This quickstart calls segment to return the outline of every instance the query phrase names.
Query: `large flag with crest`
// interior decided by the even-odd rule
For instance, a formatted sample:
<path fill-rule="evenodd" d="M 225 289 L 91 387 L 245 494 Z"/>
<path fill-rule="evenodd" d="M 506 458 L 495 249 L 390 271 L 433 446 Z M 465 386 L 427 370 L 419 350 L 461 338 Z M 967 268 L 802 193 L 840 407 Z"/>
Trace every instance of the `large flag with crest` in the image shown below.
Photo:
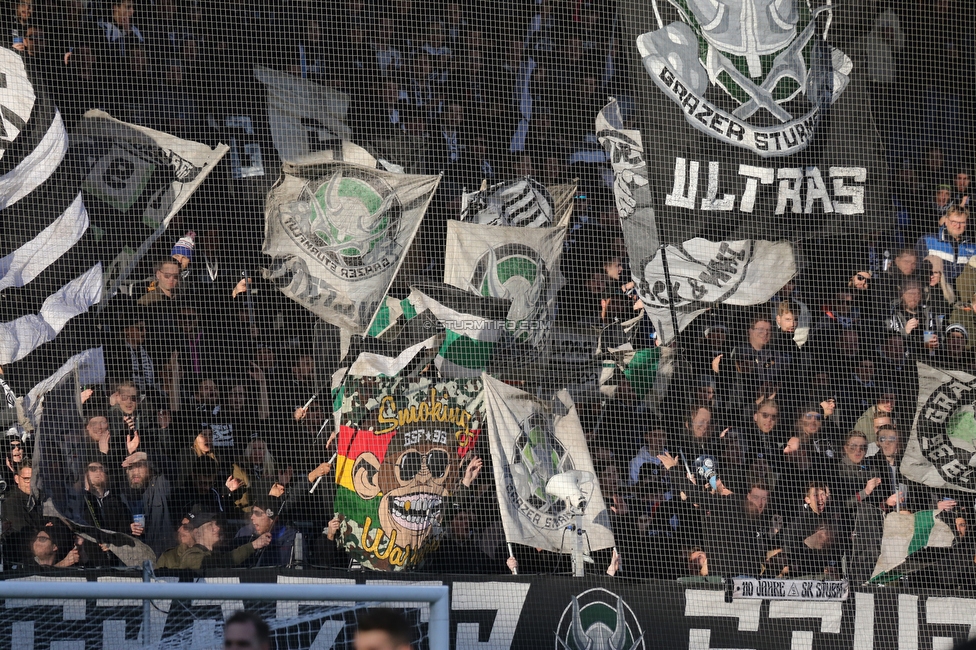
<path fill-rule="evenodd" d="M 320 154 L 316 161 L 303 164 L 284 163 L 280 180 L 267 196 L 264 253 L 273 258 L 272 267 L 267 273 L 283 293 L 328 322 L 357 334 L 365 333 L 380 307 L 411 243 L 440 180 L 439 176 L 395 174 L 359 165 L 332 161 L 329 154 Z"/>
<path fill-rule="evenodd" d="M 792 243 L 785 241 L 742 240 L 714 242 L 704 238 L 696 238 L 662 247 L 641 133 L 624 127 L 618 104 L 612 100 L 599 114 L 596 121 L 597 134 L 609 157 L 614 173 L 614 194 L 637 292 L 662 341 L 669 342 L 676 334 L 671 316 L 673 309 L 679 332 L 710 306 L 719 303 L 742 306 L 765 303 L 796 274 Z M 665 278 L 665 255 L 671 280 L 670 291 Z"/>
<path fill-rule="evenodd" d="M 566 533 L 567 526 L 573 523 L 578 511 L 582 514 L 589 550 L 599 550 L 615 546 L 609 518 L 574 403 L 567 390 L 560 391 L 550 403 L 545 403 L 488 375 L 484 375 L 486 414 L 493 469 L 503 526 L 507 541 L 556 552 L 569 553 L 572 549 L 572 535 Z"/>
<path fill-rule="evenodd" d="M 976 420 L 973 415 L 976 401 L 976 376 L 962 371 L 944 370 L 918 362 L 919 392 L 914 424 L 902 459 L 901 470 L 904 477 L 933 488 L 976 492 Z"/>
<path fill-rule="evenodd" d="M 719 240 L 800 238 L 814 231 L 867 233 L 886 230 L 891 224 L 891 210 L 885 198 L 888 176 L 880 138 L 872 119 L 865 62 L 830 44 L 832 32 L 840 31 L 849 39 L 862 22 L 867 29 L 872 24 L 856 11 L 834 11 L 831 3 L 796 0 L 622 0 L 618 5 L 639 108 L 633 117 L 646 143 L 655 143 L 645 152 L 654 207 L 664 242 L 681 243 L 698 237 Z"/>
<path fill-rule="evenodd" d="M 447 327 L 460 336 L 448 335 L 444 346 L 457 345 L 457 351 L 442 346 L 442 357 L 447 361 L 438 366 L 450 376 L 478 376 L 488 360 L 496 367 L 501 368 L 514 364 L 521 366 L 543 352 L 549 339 L 554 315 L 554 297 L 564 282 L 558 266 L 566 228 L 540 228 L 481 225 L 451 220 L 448 225 L 445 267 L 445 282 L 473 295 L 507 300 L 511 302 L 504 327 L 494 339 L 481 339 L 485 345 L 471 345 L 471 333 L 460 327 Z"/>
<path fill-rule="evenodd" d="M 338 423 L 335 509 L 342 521 L 340 529 L 341 543 L 351 555 L 366 568 L 379 571 L 401 571 L 420 567 L 443 533 L 442 510 L 464 474 L 461 465 L 475 445 L 483 425 L 483 392 L 481 380 L 449 381 L 421 378 L 348 376 L 342 387 L 341 405 L 337 410 Z"/>

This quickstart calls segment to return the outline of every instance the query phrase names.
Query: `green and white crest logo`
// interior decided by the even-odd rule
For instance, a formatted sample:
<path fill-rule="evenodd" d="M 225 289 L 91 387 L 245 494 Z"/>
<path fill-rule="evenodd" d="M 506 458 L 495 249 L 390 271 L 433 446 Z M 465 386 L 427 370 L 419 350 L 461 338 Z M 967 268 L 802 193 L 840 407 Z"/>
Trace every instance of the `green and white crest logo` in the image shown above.
<path fill-rule="evenodd" d="M 551 418 L 542 413 L 534 413 L 520 424 L 521 432 L 515 442 L 511 464 L 512 482 L 515 494 L 508 495 L 521 508 L 527 508 L 535 512 L 533 519 L 542 528 L 557 529 L 569 523 L 571 516 L 566 510 L 566 503 L 546 493 L 546 485 L 553 476 L 574 469 L 573 461 L 568 451 L 555 435 Z M 592 494 L 592 490 L 587 496 L 587 502 Z"/>
<path fill-rule="evenodd" d="M 680 16 L 680 20 L 639 36 L 637 43 L 645 68 L 657 86 L 680 107 L 687 122 L 703 133 L 734 146 L 746 148 L 763 157 L 785 156 L 804 150 L 812 140 L 828 108 L 846 88 L 853 65 L 849 57 L 825 42 L 831 9 L 829 4 L 813 8 L 808 0 L 669 0 Z M 653 0 L 656 15 L 660 15 L 657 0 Z"/>
<path fill-rule="evenodd" d="M 635 615 L 627 603 L 617 595 L 605 589 L 594 588 L 575 596 L 563 612 L 556 634 L 555 650 L 645 650 L 645 645 L 643 631 Z"/>
<path fill-rule="evenodd" d="M 507 319 L 507 329 L 515 343 L 537 346 L 543 342 L 549 330 L 550 315 L 548 301 L 550 286 L 549 272 L 541 255 L 529 246 L 518 244 L 506 244 L 491 249 L 483 255 L 476 265 L 470 283 L 470 289 L 478 295 L 505 299 L 513 301 Z"/>
<path fill-rule="evenodd" d="M 339 171 L 320 181 L 309 181 L 297 201 L 282 206 L 282 212 L 291 212 L 304 237 L 303 244 L 327 263 L 332 270 L 346 279 L 361 279 L 387 270 L 399 254 L 397 237 L 403 209 L 393 189 L 381 177 L 359 170 L 347 169 Z"/>

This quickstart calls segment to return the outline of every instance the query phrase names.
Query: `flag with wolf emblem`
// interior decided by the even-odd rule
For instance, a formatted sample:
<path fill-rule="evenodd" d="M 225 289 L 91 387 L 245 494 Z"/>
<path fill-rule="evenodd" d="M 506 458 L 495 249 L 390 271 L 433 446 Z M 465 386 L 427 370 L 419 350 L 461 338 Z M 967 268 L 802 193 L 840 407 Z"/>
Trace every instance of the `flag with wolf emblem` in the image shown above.
<path fill-rule="evenodd" d="M 550 334 L 554 312 L 555 297 L 564 280 L 558 267 L 566 228 L 528 228 L 480 225 L 449 220 L 445 264 L 445 282 L 473 295 L 503 299 L 511 302 L 504 328 L 492 341 L 493 350 L 487 355 L 469 355 L 473 365 L 457 355 L 442 348 L 443 357 L 456 357 L 455 364 L 459 372 L 471 372 L 476 377 L 485 367 L 478 359 L 490 359 L 494 367 L 500 369 L 513 364 L 522 367 L 533 358 L 543 353 Z M 461 338 L 449 335 L 445 343 L 459 346 L 472 352 L 481 346 L 470 344 L 471 333 L 464 328 L 448 327 L 459 334 Z M 466 374 L 450 376 L 472 376 Z"/>
<path fill-rule="evenodd" d="M 640 110 L 632 117 L 649 146 L 646 155 L 653 205 L 664 242 L 676 244 L 700 237 L 716 240 L 800 238 L 812 232 L 865 233 L 889 230 L 893 219 L 886 195 L 887 171 L 880 138 L 873 121 L 864 62 L 828 43 L 833 31 L 841 30 L 849 38 L 860 25 L 871 26 L 865 8 L 836 13 L 830 3 L 789 0 L 623 0 L 618 5 Z"/>
<path fill-rule="evenodd" d="M 342 546 L 366 568 L 379 571 L 400 571 L 418 568 L 433 549 L 443 530 L 442 510 L 446 500 L 457 488 L 464 472 L 461 465 L 474 447 L 483 425 L 484 394 L 480 380 L 448 381 L 425 378 L 348 376 L 341 388 L 342 395 L 337 414 L 339 425 L 337 442 L 335 510 L 342 521 L 339 533 Z"/>
<path fill-rule="evenodd" d="M 486 417 L 494 475 L 502 520 L 507 541 L 556 552 L 571 553 L 573 541 L 564 532 L 578 512 L 582 514 L 589 550 L 598 550 L 615 546 L 610 522 L 574 403 L 567 390 L 561 390 L 549 404 L 486 374 L 482 378 L 485 388 Z"/>
<path fill-rule="evenodd" d="M 657 220 L 653 206 L 641 133 L 624 127 L 618 104 L 613 100 L 597 115 L 596 126 L 599 140 L 607 152 L 614 174 L 614 196 L 631 263 L 632 275 L 638 294 L 663 343 L 670 342 L 675 335 L 671 313 L 674 309 L 679 332 L 714 303 L 727 303 L 733 305 L 755 305 L 769 300 L 796 272 L 792 245 L 786 241 L 775 242 L 746 240 L 714 242 L 704 238 L 698 238 L 661 248 Z M 671 281 L 670 291 L 665 278 L 664 265 L 666 255 Z"/>
<path fill-rule="evenodd" d="M 166 230 L 173 218 L 186 204 L 228 150 L 227 145 L 219 144 L 214 148 L 155 130 L 122 122 L 99 110 L 89 110 L 71 137 L 71 155 L 82 163 L 84 199 L 94 228 L 99 236 L 98 248 L 105 263 L 105 287 L 110 298 L 150 248 Z"/>
<path fill-rule="evenodd" d="M 315 162 L 283 164 L 282 176 L 267 197 L 265 236 L 263 252 L 273 258 L 272 267 L 266 274 L 282 292 L 326 321 L 357 334 L 365 333 L 380 307 L 410 245 L 440 180 L 439 176 L 395 174 L 359 165 L 333 161 L 324 153 Z"/>

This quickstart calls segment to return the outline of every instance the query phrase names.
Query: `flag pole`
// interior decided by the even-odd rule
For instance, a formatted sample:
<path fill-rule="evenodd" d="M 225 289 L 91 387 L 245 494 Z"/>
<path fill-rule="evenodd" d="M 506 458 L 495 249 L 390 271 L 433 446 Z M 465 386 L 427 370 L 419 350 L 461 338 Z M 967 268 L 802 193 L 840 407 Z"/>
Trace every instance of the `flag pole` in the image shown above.
<path fill-rule="evenodd" d="M 509 554 L 509 558 L 514 558 L 514 554 L 512 545 L 509 541 L 509 543 L 507 543 L 507 547 Z M 512 575 L 518 575 L 518 571 L 517 568 L 511 570 Z"/>
<path fill-rule="evenodd" d="M 325 475 L 318 477 L 310 489 L 308 494 L 313 494 L 316 489 L 322 481 Z M 335 461 L 337 457 L 337 453 L 338 452 L 334 453 L 329 462 L 330 466 L 334 465 Z"/>
<path fill-rule="evenodd" d="M 679 333 L 678 321 L 676 315 L 674 304 L 673 286 L 670 273 L 666 250 L 666 246 L 662 240 L 659 251 L 660 250 L 664 275 L 667 287 L 667 292 L 669 308 L 672 323 L 674 340 L 676 340 Z"/>

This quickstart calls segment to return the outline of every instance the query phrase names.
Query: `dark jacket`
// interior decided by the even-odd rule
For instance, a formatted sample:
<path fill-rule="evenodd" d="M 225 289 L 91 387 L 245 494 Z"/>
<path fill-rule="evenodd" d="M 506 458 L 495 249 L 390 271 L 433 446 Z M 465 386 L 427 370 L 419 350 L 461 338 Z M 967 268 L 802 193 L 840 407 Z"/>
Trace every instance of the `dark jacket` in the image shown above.
<path fill-rule="evenodd" d="M 117 493 L 109 491 L 101 498 L 87 490 L 84 495 L 84 508 L 83 513 L 84 523 L 100 529 L 127 534 L 130 534 L 130 525 L 133 520 L 129 507 Z"/>
<path fill-rule="evenodd" d="M 735 499 L 713 513 L 714 521 L 711 531 L 704 536 L 705 548 L 709 561 L 709 574 L 731 577 L 740 575 L 774 577 L 779 574 L 779 570 L 763 572 L 767 553 L 781 547 L 783 534 L 783 519 L 767 507 L 762 514 L 751 514 L 745 506 L 745 497 L 737 494 Z"/>
<path fill-rule="evenodd" d="M 9 528 L 4 535 L 5 548 L 11 553 L 14 561 L 30 559 L 31 555 L 28 545 L 28 540 L 33 533 L 43 527 L 45 521 L 42 512 L 42 504 L 15 487 L 8 492 L 2 503 L 2 518 L 5 523 L 4 528 L 9 524 Z"/>
<path fill-rule="evenodd" d="M 276 524 L 271 531 L 272 540 L 267 547 L 258 550 L 243 561 L 240 565 L 248 568 L 259 567 L 271 567 L 288 566 L 292 560 L 297 531 L 294 527 Z M 239 548 L 248 545 L 256 537 L 253 525 L 249 524 L 239 531 L 233 542 L 233 546 Z"/>
<path fill-rule="evenodd" d="M 817 514 L 810 507 L 805 505 L 798 515 L 792 520 L 785 532 L 783 545 L 788 557 L 791 577 L 822 574 L 828 566 L 840 572 L 842 558 L 848 545 L 847 540 L 850 532 L 841 512 L 829 505 L 825 512 Z M 830 542 L 821 549 L 809 548 L 804 541 L 822 528 L 826 529 L 830 537 Z"/>
<path fill-rule="evenodd" d="M 123 495 L 130 510 L 134 512 L 139 510 L 138 503 L 146 517 L 145 530 L 142 540 L 158 555 L 173 545 L 176 527 L 170 509 L 171 485 L 165 476 L 155 475 L 150 478 L 148 485 L 141 495 L 130 492 Z"/>
<path fill-rule="evenodd" d="M 889 494 L 885 494 L 885 484 L 879 485 L 869 495 L 864 491 L 869 480 L 875 477 L 885 478 L 878 470 L 882 469 L 870 458 L 865 458 L 860 465 L 855 465 L 845 454 L 835 466 L 836 470 L 832 483 L 833 491 L 832 498 L 840 502 L 850 511 L 854 511 L 861 503 L 877 506 L 886 499 Z"/>

